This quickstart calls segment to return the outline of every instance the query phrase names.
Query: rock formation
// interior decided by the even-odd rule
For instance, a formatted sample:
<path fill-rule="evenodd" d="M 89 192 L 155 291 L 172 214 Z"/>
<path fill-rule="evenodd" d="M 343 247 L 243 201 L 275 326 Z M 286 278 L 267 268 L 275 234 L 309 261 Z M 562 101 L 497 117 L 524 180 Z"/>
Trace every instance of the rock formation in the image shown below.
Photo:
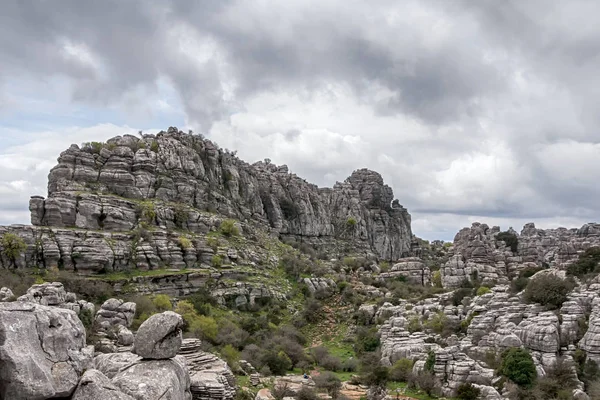
<path fill-rule="evenodd" d="M 30 302 L 9 302 L 0 304 L 0 399 L 19 399 L 38 400 L 68 397 L 73 393 L 83 372 L 92 365 L 93 347 L 87 347 L 85 329 L 74 311 L 55 307 L 51 307 Z"/>
<path fill-rule="evenodd" d="M 542 230 L 536 228 L 533 223 L 526 224 L 519 235 L 513 231 L 517 238 L 518 244 L 515 252 L 503 241 L 496 238 L 500 232 L 499 226 L 490 228 L 487 224 L 475 223 L 469 228 L 464 228 L 455 236 L 452 256 L 442 269 L 442 280 L 444 287 L 458 287 L 466 280 L 471 281 L 475 279 L 484 283 L 507 283 L 523 269 L 529 266 L 550 268 L 549 267 L 563 268 L 576 259 L 580 253 L 593 246 L 600 246 L 600 224 L 586 224 L 578 229 L 569 229 L 563 228 Z"/>
<path fill-rule="evenodd" d="M 182 342 L 182 334 L 183 320 L 180 315 L 170 311 L 167 311 L 160 314 L 153 315 L 143 322 L 138 330 L 134 342 L 134 353 L 145 359 L 168 359 L 176 356 L 180 349 Z"/>
<path fill-rule="evenodd" d="M 73 145 L 59 156 L 58 165 L 49 173 L 48 198 L 33 196 L 30 203 L 32 227 L 18 226 L 0 229 L 0 235 L 7 230 L 22 237 L 29 246 L 23 255 L 13 261 L 1 256 L 0 263 L 3 267 L 56 266 L 88 273 L 103 270 L 118 270 L 132 267 L 153 268 L 159 261 L 172 266 L 189 266 L 207 260 L 205 243 L 192 241 L 191 247 L 183 250 L 177 243 L 178 235 L 172 237 L 166 230 L 176 228 L 193 233 L 207 233 L 220 219 L 210 212 L 244 221 L 268 226 L 281 235 L 327 246 L 335 245 L 336 240 L 349 241 L 383 259 L 396 260 L 410 253 L 411 240 L 410 215 L 393 197 L 392 189 L 385 184 L 378 173 L 364 169 L 355 171 L 345 182 L 336 184 L 333 188 L 319 188 L 288 172 L 287 167 L 261 162 L 249 165 L 201 137 L 182 133 L 174 127 L 155 135 L 146 135 L 142 138 L 126 135 L 113 138 L 104 143 L 94 143 L 81 147 Z M 140 236 L 140 226 L 148 227 Z"/>

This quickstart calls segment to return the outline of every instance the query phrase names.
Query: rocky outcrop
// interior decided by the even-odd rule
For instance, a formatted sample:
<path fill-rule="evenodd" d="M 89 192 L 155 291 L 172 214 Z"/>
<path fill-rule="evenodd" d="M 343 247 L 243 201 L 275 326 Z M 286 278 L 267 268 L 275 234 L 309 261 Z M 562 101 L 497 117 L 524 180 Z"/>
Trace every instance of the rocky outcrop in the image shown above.
<path fill-rule="evenodd" d="M 112 330 L 116 330 L 116 326 L 130 327 L 136 312 L 136 304 L 133 302 L 125 302 L 120 299 L 111 298 L 107 300 L 102 304 L 95 317 L 95 322 L 98 330 L 107 332 Z"/>
<path fill-rule="evenodd" d="M 421 259 L 414 257 L 400 259 L 398 262 L 391 267 L 389 272 L 380 273 L 380 279 L 384 280 L 397 278 L 401 276 L 405 278 L 408 283 L 426 286 L 431 283 L 431 273 L 430 268 L 425 265 Z"/>
<path fill-rule="evenodd" d="M 133 397 L 121 392 L 116 385 L 115 385 L 103 374 L 99 371 L 94 369 L 88 369 L 82 377 L 72 398 L 72 400 L 133 400 Z"/>
<path fill-rule="evenodd" d="M 105 376 L 118 391 L 137 400 L 191 400 L 190 385 L 190 379 L 184 357 L 178 356 L 170 359 L 154 360 L 144 360 L 139 356 L 129 352 L 102 354 L 94 358 L 96 369 Z"/>
<path fill-rule="evenodd" d="M 85 329 L 75 313 L 70 310 L 42 305 L 30 302 L 11 302 L 0 304 L 0 399 L 17 399 L 38 400 L 67 397 L 73 393 L 83 372 L 92 365 L 93 347 L 86 347 Z"/>
<path fill-rule="evenodd" d="M 2 287 L 1 289 L 0 287 L 0 302 L 11 301 L 13 300 L 15 296 L 14 295 L 11 289 L 6 287 Z"/>
<path fill-rule="evenodd" d="M 77 300 L 76 294 L 71 292 L 66 292 L 62 283 L 58 282 L 47 282 L 40 284 L 36 284 L 29 288 L 26 293 L 18 298 L 18 301 L 32 302 L 43 305 L 54 306 L 69 309 L 79 314 L 83 311 L 88 312 L 90 316 L 93 316 L 95 308 L 94 304 L 83 300 Z"/>
<path fill-rule="evenodd" d="M 516 251 L 506 245 L 505 241 L 497 239 L 501 229 L 497 226 L 490 228 L 487 224 L 473 223 L 470 228 L 464 228 L 458 232 L 454 239 L 453 253 L 448 262 L 444 264 L 441 270 L 443 286 L 451 288 L 460 286 L 465 280 L 472 281 L 476 280 L 484 284 L 499 283 L 507 283 L 521 271 L 527 267 L 562 268 L 577 259 L 578 255 L 587 249 L 594 246 L 600 246 L 600 224 L 591 223 L 583 225 L 580 229 L 537 229 L 533 223 L 526 224 L 519 235 L 516 231 L 508 231 L 515 235 L 518 241 Z"/>
<path fill-rule="evenodd" d="M 62 153 L 49 175 L 48 198 L 32 197 L 30 207 L 32 224 L 36 227 L 51 227 L 53 235 L 46 235 L 46 230 L 23 227 L 15 230 L 27 239 L 29 246 L 24 257 L 16 260 L 18 266 L 32 261 L 84 270 L 94 270 L 99 267 L 119 269 L 136 264 L 147 248 L 134 245 L 135 240 L 122 237 L 142 225 L 180 229 L 195 233 L 207 233 L 211 223 L 205 215 L 206 211 L 267 225 L 283 236 L 299 237 L 325 244 L 331 239 L 350 241 L 359 249 L 365 249 L 383 259 L 396 260 L 411 253 L 410 215 L 393 197 L 392 189 L 384 183 L 380 174 L 364 169 L 355 171 L 347 180 L 330 188 L 319 188 L 288 172 L 287 167 L 261 162 L 251 165 L 218 148 L 210 141 L 171 128 L 156 135 L 146 135 L 142 138 L 126 135 L 81 147 L 74 145 Z M 106 241 L 107 233 L 127 243 L 123 246 Z M 89 230 L 89 236 L 82 238 L 70 228 Z M 187 262 L 185 251 L 170 262 Z M 1 263 L 6 267 L 12 262 L 2 259 Z M 126 249 L 134 247 L 133 254 Z"/>
<path fill-rule="evenodd" d="M 153 315 L 143 322 L 136 334 L 134 341 L 134 352 L 145 359 L 168 359 L 174 357 L 179 352 L 182 342 L 182 338 L 183 318 L 178 314 L 171 311 L 167 311 L 160 314 Z"/>
<path fill-rule="evenodd" d="M 212 354 L 200 350 L 201 342 L 197 339 L 184 339 L 179 354 L 185 358 L 189 369 L 191 382 L 190 389 L 193 400 L 202 400 L 206 399 L 217 400 L 230 400 L 234 398 L 236 392 L 235 388 L 236 382 L 235 377 L 225 361 Z"/>

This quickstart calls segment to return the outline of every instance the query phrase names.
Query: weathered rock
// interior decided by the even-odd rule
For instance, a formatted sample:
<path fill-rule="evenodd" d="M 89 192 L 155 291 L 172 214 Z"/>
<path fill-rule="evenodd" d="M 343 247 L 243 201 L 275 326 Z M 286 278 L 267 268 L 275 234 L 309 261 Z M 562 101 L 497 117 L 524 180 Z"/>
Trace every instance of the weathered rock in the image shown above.
<path fill-rule="evenodd" d="M 72 400 L 133 400 L 133 397 L 121 392 L 119 388 L 112 383 L 106 376 L 99 371 L 94 369 L 88 369 L 82 377 L 73 395 Z"/>
<path fill-rule="evenodd" d="M 28 289 L 26 294 L 19 297 L 18 301 L 26 301 L 33 302 L 44 305 L 57 306 L 67 302 L 67 294 L 62 283 L 58 282 L 51 283 L 47 282 L 46 283 L 34 285 Z"/>
<path fill-rule="evenodd" d="M 1 289 L 0 287 L 0 302 L 11 301 L 13 300 L 15 296 L 14 295 L 11 289 L 10 289 L 6 287 L 2 287 Z"/>
<path fill-rule="evenodd" d="M 123 302 L 123 300 L 111 298 L 107 300 L 102 304 L 95 317 L 95 321 L 98 329 L 107 332 L 114 328 L 116 332 L 117 326 L 130 327 L 135 316 L 136 308 L 136 304 L 132 302 Z"/>
<path fill-rule="evenodd" d="M 170 245 L 152 246 L 130 232 L 143 222 L 171 230 L 177 228 L 196 233 L 207 233 L 219 218 L 205 216 L 206 211 L 268 225 L 281 235 L 332 249 L 336 248 L 338 240 L 351 241 L 357 249 L 365 250 L 383 259 L 394 260 L 410 255 L 412 237 L 409 214 L 393 196 L 391 188 L 384 183 L 380 174 L 364 169 L 355 171 L 342 183 L 338 183 L 332 188 L 319 188 L 288 172 L 287 167 L 261 162 L 250 165 L 197 136 L 184 134 L 173 127 L 166 132 L 146 136 L 142 139 L 129 135 L 116 137 L 99 146 L 72 146 L 60 155 L 57 166 L 49 172 L 48 199 L 37 196 L 31 197 L 30 208 L 33 227 L 0 228 L 0 234 L 9 231 L 23 237 L 28 247 L 15 263 L 20 268 L 26 265 L 57 266 L 84 273 L 132 268 L 155 268 L 164 263 L 176 268 L 189 267 L 211 257 L 210 253 L 202 255 L 198 250 L 205 248 L 192 242 L 193 252 L 176 245 L 177 238 L 168 241 Z M 230 261 L 237 262 L 239 255 L 236 250 L 231 248 L 224 252 Z M 0 266 L 7 268 L 13 262 L 0 256 Z M 151 232 L 152 240 L 157 242 L 156 232 Z M 167 240 L 166 230 L 160 230 Z M 145 214 L 144 207 L 151 207 Z"/>
<path fill-rule="evenodd" d="M 402 276 L 406 278 L 407 282 L 419 285 L 429 285 L 431 281 L 431 270 L 425 265 L 421 259 L 413 257 L 402 259 L 392 266 L 389 272 L 383 273 L 380 274 L 380 278 L 385 280 Z"/>
<path fill-rule="evenodd" d="M 520 234 L 512 231 L 517 237 L 518 241 L 517 251 L 513 252 L 511 248 L 507 247 L 504 241 L 496 239 L 501 228 L 479 223 L 473 223 L 470 228 L 464 228 L 455 236 L 451 259 L 442 267 L 442 280 L 444 287 L 459 287 L 463 281 L 476 279 L 484 284 L 493 282 L 500 283 L 506 283 L 523 269 L 527 267 L 550 267 L 563 268 L 577 259 L 578 255 L 593 246 L 600 246 L 600 224 L 585 224 L 579 229 L 536 229 L 532 223 L 526 224 Z"/>
<path fill-rule="evenodd" d="M 179 354 L 185 358 L 190 372 L 191 379 L 190 390 L 194 400 L 212 399 L 219 400 L 232 400 L 236 392 L 235 388 L 236 382 L 235 377 L 225 361 L 212 354 L 200 350 L 201 342 L 197 339 L 184 339 Z"/>
<path fill-rule="evenodd" d="M 138 400 L 191 400 L 190 385 L 190 379 L 185 359 L 179 355 L 171 359 L 155 360 L 145 360 L 134 354 L 127 352 L 122 353 L 104 354 L 95 357 L 95 366 L 101 372 L 122 392 Z"/>
<path fill-rule="evenodd" d="M 93 353 L 93 347 L 86 347 L 84 327 L 73 311 L 59 308 L 45 306 L 29 302 L 0 303 L 0 398 L 17 400 L 22 399 L 33 400 L 65 397 L 71 395 L 76 386 L 83 371 L 91 365 Z"/>
<path fill-rule="evenodd" d="M 128 329 L 122 326 L 119 326 L 117 333 L 117 343 L 122 346 L 129 346 L 133 345 L 134 341 L 134 336 L 132 332 Z"/>
<path fill-rule="evenodd" d="M 170 311 L 167 311 L 160 314 L 153 315 L 145 321 L 139 328 L 135 337 L 134 346 L 134 352 L 142 357 L 146 359 L 166 359 L 174 357 L 179 352 L 182 342 L 182 336 L 183 320 L 180 315 Z"/>

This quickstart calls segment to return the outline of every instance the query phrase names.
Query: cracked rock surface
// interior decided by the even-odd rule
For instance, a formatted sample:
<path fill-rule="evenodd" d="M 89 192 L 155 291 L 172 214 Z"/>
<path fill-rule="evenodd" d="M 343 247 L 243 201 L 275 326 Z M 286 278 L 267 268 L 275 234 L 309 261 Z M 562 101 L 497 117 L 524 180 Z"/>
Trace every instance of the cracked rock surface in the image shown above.
<path fill-rule="evenodd" d="M 138 355 L 145 359 L 168 359 L 176 356 L 181 347 L 182 341 L 182 334 L 183 320 L 181 316 L 171 311 L 167 311 L 160 314 L 156 314 L 147 319 L 140 327 L 136 334 L 134 342 L 134 352 Z"/>
<path fill-rule="evenodd" d="M 23 399 L 38 400 L 67 397 L 72 394 L 84 370 L 91 366 L 93 354 L 93 347 L 86 347 L 84 327 L 73 310 L 51 307 L 29 302 L 0 303 L 0 398 L 15 400 Z"/>

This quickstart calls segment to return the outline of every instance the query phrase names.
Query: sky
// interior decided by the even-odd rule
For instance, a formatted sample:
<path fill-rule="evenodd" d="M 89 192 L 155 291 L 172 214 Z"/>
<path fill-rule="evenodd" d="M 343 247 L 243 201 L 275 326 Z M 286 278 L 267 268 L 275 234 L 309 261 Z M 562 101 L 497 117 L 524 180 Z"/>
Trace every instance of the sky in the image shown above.
<path fill-rule="evenodd" d="M 578 227 L 587 222 L 600 221 L 600 33 L 600 1 L 492 0 L 267 1 L 65 0 L 3 0 L 0 23 L 0 224 L 29 223 L 28 199 L 32 195 L 46 195 L 47 175 L 61 152 L 73 143 L 102 140 L 127 133 L 154 133 L 173 126 L 203 134 L 250 163 L 266 158 L 321 186 L 330 186 L 360 167 L 379 171 L 412 216 L 413 233 L 426 239 L 452 240 L 457 231 L 475 221 L 518 230 L 528 221 L 539 227 Z"/>

